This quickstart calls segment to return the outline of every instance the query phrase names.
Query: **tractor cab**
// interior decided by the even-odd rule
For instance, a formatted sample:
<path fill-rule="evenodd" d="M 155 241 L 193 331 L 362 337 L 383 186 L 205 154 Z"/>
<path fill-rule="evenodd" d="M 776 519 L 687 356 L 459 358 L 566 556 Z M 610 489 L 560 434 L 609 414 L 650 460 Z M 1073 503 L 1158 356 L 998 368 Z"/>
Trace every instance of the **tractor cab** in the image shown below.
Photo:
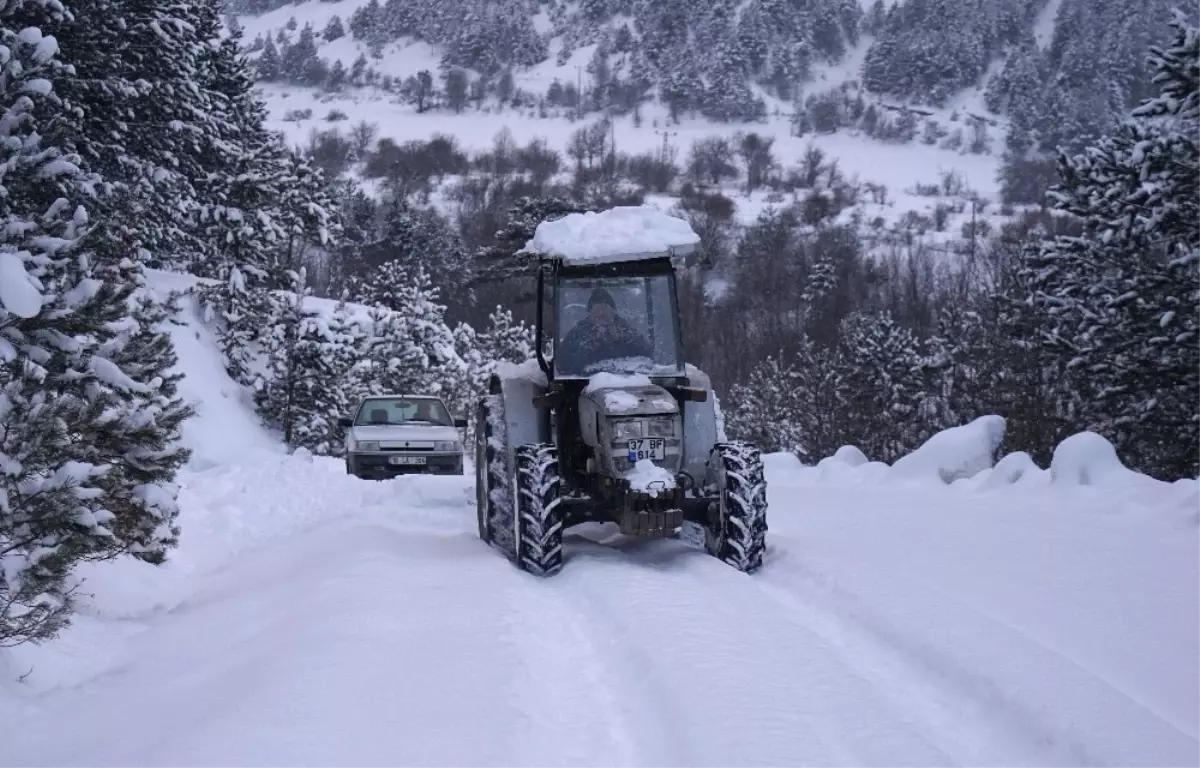
<path fill-rule="evenodd" d="M 553 338 L 553 357 L 546 366 L 547 375 L 556 381 L 589 379 L 596 374 L 643 375 L 654 379 L 683 377 L 685 373 L 674 273 L 669 258 L 593 265 L 571 265 L 555 259 L 546 266 L 542 280 L 549 278 L 551 289 L 549 300 L 553 313 L 551 328 L 542 331 Z"/>

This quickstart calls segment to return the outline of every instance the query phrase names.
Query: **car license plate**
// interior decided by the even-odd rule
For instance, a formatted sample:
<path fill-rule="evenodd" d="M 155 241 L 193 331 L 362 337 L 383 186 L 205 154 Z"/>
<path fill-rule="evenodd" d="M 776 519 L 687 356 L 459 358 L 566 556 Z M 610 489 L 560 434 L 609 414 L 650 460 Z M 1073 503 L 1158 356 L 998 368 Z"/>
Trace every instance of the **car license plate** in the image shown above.
<path fill-rule="evenodd" d="M 665 460 L 665 440 L 656 438 L 629 439 L 628 446 L 628 457 L 631 462 L 635 462 L 646 459 L 655 460 Z"/>
<path fill-rule="evenodd" d="M 393 465 L 405 465 L 409 466 L 416 465 L 426 465 L 426 457 L 422 456 L 393 456 L 389 458 L 389 463 Z"/>

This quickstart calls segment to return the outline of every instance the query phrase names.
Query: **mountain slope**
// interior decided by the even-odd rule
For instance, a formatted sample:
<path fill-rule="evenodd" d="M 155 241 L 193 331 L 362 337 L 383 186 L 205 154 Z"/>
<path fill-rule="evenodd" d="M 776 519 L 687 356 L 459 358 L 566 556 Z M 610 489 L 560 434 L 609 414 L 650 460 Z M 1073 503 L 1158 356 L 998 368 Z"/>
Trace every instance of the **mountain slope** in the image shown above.
<path fill-rule="evenodd" d="M 518 145 L 544 139 L 549 148 L 568 156 L 574 133 L 605 118 L 612 123 L 607 129 L 615 153 L 672 157 L 682 167 L 696 141 L 715 136 L 730 138 L 752 130 L 774 140 L 773 151 L 780 176 L 800 166 L 811 147 L 820 150 L 848 180 L 886 190 L 882 203 L 864 193 L 855 209 L 865 222 L 879 217 L 893 223 L 912 211 L 930 214 L 941 204 L 956 208 L 944 230 L 956 235 L 959 223 L 970 218 L 970 199 L 997 200 L 998 151 L 1003 139 L 1004 121 L 987 115 L 982 107 L 983 85 L 962 91 L 948 105 L 910 111 L 895 99 L 882 99 L 862 91 L 858 75 L 873 38 L 867 34 L 848 43 L 841 57 L 813 59 L 801 93 L 823 101 L 817 106 L 780 98 L 754 86 L 766 109 L 758 121 L 715 122 L 696 110 L 676 111 L 668 101 L 649 99 L 636 107 L 587 107 L 581 116 L 569 103 L 547 103 L 546 94 L 557 84 L 586 95 L 596 88 L 596 56 L 601 44 L 582 36 L 577 47 L 565 48 L 567 35 L 555 34 L 548 20 L 534 20 L 546 30 L 549 54 L 543 62 L 511 69 L 513 99 L 502 103 L 491 91 L 457 109 L 444 102 L 445 72 L 438 66 L 445 49 L 413 36 L 374 42 L 355 37 L 350 31 L 330 41 L 321 34 L 335 17 L 345 23 L 367 4 L 361 0 L 308 1 L 237 19 L 247 42 L 264 39 L 289 41 L 294 48 L 309 26 L 315 56 L 350 73 L 344 87 L 309 87 L 280 79 L 259 83 L 270 113 L 270 125 L 296 144 L 307 145 L 317 132 L 340 131 L 363 121 L 377 125 L 379 138 L 396 142 L 425 141 L 438 134 L 450 136 L 463 151 L 489 151 L 502 133 Z M 765 205 L 785 206 L 797 196 L 761 190 L 748 195 L 733 182 L 725 187 L 736 202 L 739 220 L 750 223 Z M 432 73 L 430 107 L 421 107 L 406 84 L 422 70 Z M 629 56 L 613 53 L 600 57 L 610 62 L 614 77 L 628 76 Z M 920 193 L 918 186 L 937 188 L 947 176 L 955 178 L 953 194 Z M 862 111 L 872 111 L 871 126 L 890 126 L 910 119 L 909 127 L 862 129 Z M 871 136 L 891 131 L 908 136 L 880 142 Z M 355 69 L 367 72 L 355 81 Z M 263 56 L 252 45 L 252 57 Z"/>

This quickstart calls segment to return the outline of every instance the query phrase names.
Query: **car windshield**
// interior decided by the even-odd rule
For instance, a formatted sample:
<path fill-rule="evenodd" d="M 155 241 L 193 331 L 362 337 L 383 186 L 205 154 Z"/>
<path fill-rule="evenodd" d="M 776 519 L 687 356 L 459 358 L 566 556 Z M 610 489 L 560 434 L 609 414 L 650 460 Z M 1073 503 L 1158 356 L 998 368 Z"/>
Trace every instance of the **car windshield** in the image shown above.
<path fill-rule="evenodd" d="M 419 423 L 448 426 L 452 426 L 453 422 L 444 404 L 438 398 L 397 398 L 379 398 L 366 401 L 360 408 L 354 422 L 355 426 Z"/>
<path fill-rule="evenodd" d="M 568 278 L 559 281 L 556 299 L 555 374 L 561 377 L 585 377 L 601 372 L 670 376 L 681 374 L 679 335 L 672 279 L 670 275 L 620 278 Z"/>

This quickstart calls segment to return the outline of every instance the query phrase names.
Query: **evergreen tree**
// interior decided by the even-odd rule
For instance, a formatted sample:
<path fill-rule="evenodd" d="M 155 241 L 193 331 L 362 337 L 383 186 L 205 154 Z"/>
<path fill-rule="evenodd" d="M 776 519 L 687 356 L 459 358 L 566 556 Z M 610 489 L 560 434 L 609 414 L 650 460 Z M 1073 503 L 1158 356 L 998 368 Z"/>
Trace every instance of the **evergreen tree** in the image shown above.
<path fill-rule="evenodd" d="M 205 53 L 221 22 L 211 1 L 184 4 L 158 0 L 135 3 L 128 0 L 79 0 L 71 4 L 74 19 L 59 26 L 55 36 L 63 59 L 70 62 L 80 76 L 63 79 L 60 88 L 62 96 L 78 106 L 78 130 L 72 134 L 71 147 L 90 168 L 102 174 L 116 192 L 93 202 L 89 209 L 93 219 L 106 221 L 132 254 L 154 267 L 184 267 L 202 257 L 205 245 L 186 224 L 203 200 L 193 185 L 204 176 L 202 161 L 216 143 L 220 117 L 209 92 L 196 87 Z"/>
<path fill-rule="evenodd" d="M 69 36 L 79 22 L 53 0 L 13 0 L 0 11 L 0 161 L 0 405 L 0 645 L 50 638 L 67 623 L 72 606 L 69 572 L 80 561 L 131 553 L 156 563 L 176 541 L 174 471 L 187 455 L 175 442 L 187 411 L 174 395 L 173 381 L 158 376 L 173 364 L 169 339 L 150 327 L 156 316 L 144 303 L 130 310 L 141 271 L 126 229 L 104 222 L 93 224 L 87 205 L 106 211 L 128 203 L 130 185 L 111 185 L 87 162 L 104 156 L 83 132 L 96 118 L 70 96 L 91 91 L 70 87 L 75 75 L 55 41 Z"/>
<path fill-rule="evenodd" d="M 207 203 L 198 210 L 197 231 L 209 246 L 207 257 L 193 270 L 218 282 L 200 289 L 209 317 L 218 321 L 218 338 L 231 378 L 247 386 L 255 381 L 249 366 L 254 348 L 270 311 L 268 291 L 286 287 L 289 270 L 298 270 L 309 247 L 329 247 L 339 234 L 333 199 L 321 173 L 305 157 L 284 147 L 282 140 L 264 128 L 266 109 L 254 91 L 248 63 L 239 51 L 237 35 L 231 35 L 205 59 L 200 81 L 213 96 L 221 117 L 220 152 L 207 157 L 204 190 Z"/>
<path fill-rule="evenodd" d="M 846 443 L 856 445 L 870 456 L 890 463 L 919 445 L 933 432 L 920 418 L 925 393 L 920 373 L 921 354 L 915 337 L 886 314 L 868 315 L 860 313 L 850 316 L 844 323 L 837 356 L 839 398 L 847 414 Z M 886 421 L 887 428 L 880 428 L 880 420 Z"/>
<path fill-rule="evenodd" d="M 254 401 L 266 425 L 281 432 L 285 443 L 290 447 L 295 447 L 293 428 L 298 416 L 297 398 L 301 380 L 307 375 L 297 353 L 297 344 L 302 325 L 316 314 L 304 307 L 303 301 L 306 294 L 301 276 L 293 275 L 292 292 L 274 292 L 267 295 L 268 311 L 266 317 L 267 324 L 261 336 L 262 348 L 266 369 L 254 382 Z"/>
<path fill-rule="evenodd" d="M 265 41 L 261 52 L 255 62 L 255 71 L 257 79 L 270 82 L 280 79 L 281 72 L 280 54 L 272 38 L 268 37 Z"/>
<path fill-rule="evenodd" d="M 327 23 L 322 33 L 322 37 L 327 43 L 339 39 L 345 35 L 345 31 L 340 15 L 334 14 Z"/>
<path fill-rule="evenodd" d="M 364 278 L 352 278 L 347 292 L 351 299 L 373 307 L 367 354 L 371 360 L 369 378 L 377 392 L 438 392 L 458 366 L 453 333 L 445 321 L 445 306 L 438 301 L 438 291 L 422 268 L 411 269 L 395 261 L 381 265 Z"/>
<path fill-rule="evenodd" d="M 534 358 L 534 330 L 524 323 L 517 321 L 510 310 L 497 306 L 489 317 L 487 328 L 477 336 L 477 347 L 483 359 L 493 365 L 498 362 L 522 363 Z"/>
<path fill-rule="evenodd" d="M 337 91 L 342 89 L 346 83 L 348 76 L 347 70 L 340 60 L 336 60 L 331 67 L 325 84 L 325 88 L 332 91 Z"/>
<path fill-rule="evenodd" d="M 331 412 L 329 418 L 327 434 L 331 435 L 328 441 L 328 455 L 342 455 L 344 446 L 344 432 L 337 424 L 338 418 L 346 415 L 365 393 L 355 390 L 356 378 L 354 371 L 367 345 L 367 334 L 363 326 L 350 315 L 346 302 L 343 297 L 337 304 L 326 328 L 327 334 L 322 354 L 331 371 L 332 379 L 328 385 Z M 312 450 L 321 450 L 319 445 Z"/>
<path fill-rule="evenodd" d="M 736 385 L 731 392 L 732 407 L 726 408 L 727 430 L 742 439 L 754 441 L 764 451 L 787 451 L 808 457 L 809 450 L 803 445 L 800 432 L 797 375 L 793 367 L 771 355 L 752 369 L 745 383 Z"/>
<path fill-rule="evenodd" d="M 184 375 L 175 370 L 178 358 L 168 332 L 163 328 L 180 310 L 177 292 L 161 302 L 144 291 L 135 299 L 127 322 L 119 322 L 120 330 L 97 349 L 92 368 L 97 374 L 112 371 L 93 387 L 93 398 L 106 388 L 105 409 L 121 417 L 99 419 L 90 439 L 80 440 L 78 460 L 111 466 L 100 484 L 108 488 L 108 506 L 115 516 L 113 530 L 125 544 L 123 550 L 149 562 L 162 563 L 167 550 L 177 544 L 175 475 L 191 455 L 182 442 L 182 426 L 195 412 L 193 406 L 183 400 L 177 388 Z M 96 360 L 108 361 L 97 368 Z"/>
<path fill-rule="evenodd" d="M 1035 303 L 1048 323 L 1043 338 L 1067 361 L 1088 427 L 1106 435 L 1133 467 L 1171 478 L 1200 475 L 1194 448 L 1200 440 L 1200 353 L 1197 311 L 1200 299 L 1200 55 L 1196 27 L 1180 18 L 1174 22 L 1175 39 L 1171 48 L 1151 50 L 1161 94 L 1138 107 L 1128 121 L 1081 156 L 1060 155 L 1061 184 L 1052 193 L 1057 207 L 1084 222 L 1081 237 L 1059 237 L 1031 251 L 1028 267 Z"/>
<path fill-rule="evenodd" d="M 301 272 L 294 273 L 291 291 L 271 294 L 271 319 L 262 345 L 268 367 L 255 383 L 255 402 L 266 424 L 280 431 L 289 448 L 303 447 L 321 456 L 340 452 L 336 421 L 349 407 L 343 382 L 355 352 L 346 348 L 354 340 L 345 326 L 345 307 L 340 307 L 341 316 L 332 327 L 324 322 L 316 311 L 305 306 L 303 301 L 308 292 Z"/>

